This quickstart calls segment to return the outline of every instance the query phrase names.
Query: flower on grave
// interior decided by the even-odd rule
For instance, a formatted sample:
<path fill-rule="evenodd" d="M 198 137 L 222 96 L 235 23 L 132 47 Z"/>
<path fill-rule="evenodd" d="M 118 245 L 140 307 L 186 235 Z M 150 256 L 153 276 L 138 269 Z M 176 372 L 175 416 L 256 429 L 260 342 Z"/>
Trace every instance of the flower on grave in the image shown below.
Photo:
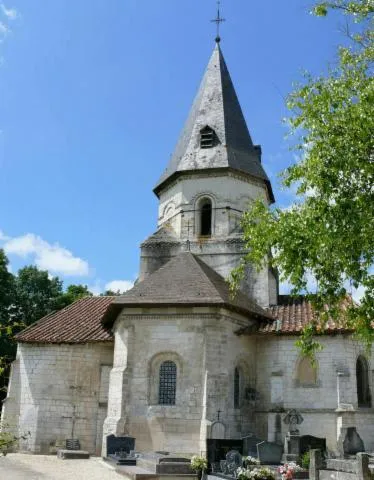
<path fill-rule="evenodd" d="M 237 479 L 240 480 L 275 480 L 275 475 L 273 471 L 266 467 L 262 467 L 253 469 L 254 470 L 249 470 L 241 467 L 237 469 Z"/>
<path fill-rule="evenodd" d="M 246 463 L 248 465 L 259 465 L 260 463 L 260 462 L 257 458 L 250 456 L 248 456 L 243 459 Z"/>
<path fill-rule="evenodd" d="M 281 475 L 282 479 L 283 480 L 292 480 L 295 472 L 303 471 L 302 467 L 301 467 L 294 462 L 291 462 L 287 464 L 287 463 L 282 466 L 278 467 L 277 472 Z"/>
<path fill-rule="evenodd" d="M 206 471 L 208 466 L 208 463 L 206 457 L 196 455 L 191 458 L 191 466 L 192 470 L 197 471 Z"/>

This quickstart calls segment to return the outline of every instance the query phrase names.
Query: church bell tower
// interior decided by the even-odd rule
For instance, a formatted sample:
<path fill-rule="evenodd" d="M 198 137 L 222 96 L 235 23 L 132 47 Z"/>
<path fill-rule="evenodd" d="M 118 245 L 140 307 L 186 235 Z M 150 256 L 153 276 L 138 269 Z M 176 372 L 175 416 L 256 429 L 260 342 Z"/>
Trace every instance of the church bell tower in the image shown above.
<path fill-rule="evenodd" d="M 184 251 L 190 251 L 226 278 L 245 252 L 241 236 L 240 217 L 254 199 L 260 198 L 267 204 L 274 202 L 271 184 L 261 164 L 261 147 L 253 143 L 220 46 L 220 38 L 217 34 L 215 47 L 196 96 L 170 162 L 153 190 L 159 199 L 158 230 L 141 245 L 140 281 L 144 279 L 174 256 Z M 259 273 L 248 269 L 242 290 L 261 305 L 266 306 L 277 303 L 277 279 L 275 273 L 267 269 Z"/>

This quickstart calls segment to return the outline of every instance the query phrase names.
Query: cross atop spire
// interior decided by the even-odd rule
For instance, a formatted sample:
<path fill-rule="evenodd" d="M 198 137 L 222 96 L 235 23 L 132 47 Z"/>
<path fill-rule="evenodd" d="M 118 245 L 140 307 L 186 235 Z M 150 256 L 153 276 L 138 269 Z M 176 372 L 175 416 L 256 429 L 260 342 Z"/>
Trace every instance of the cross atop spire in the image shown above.
<path fill-rule="evenodd" d="M 220 34 L 220 27 L 221 23 L 225 22 L 225 19 L 221 17 L 220 12 L 220 0 L 217 0 L 217 17 L 214 19 L 210 21 L 217 24 L 217 31 L 216 40 L 215 38 L 216 43 L 220 43 L 221 39 Z"/>

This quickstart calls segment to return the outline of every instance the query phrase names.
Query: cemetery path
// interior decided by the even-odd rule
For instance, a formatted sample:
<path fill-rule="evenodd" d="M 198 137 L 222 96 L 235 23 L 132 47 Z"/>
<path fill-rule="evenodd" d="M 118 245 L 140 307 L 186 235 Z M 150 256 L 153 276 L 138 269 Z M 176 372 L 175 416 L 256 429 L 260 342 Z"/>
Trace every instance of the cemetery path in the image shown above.
<path fill-rule="evenodd" d="M 9 454 L 5 457 L 0 457 L 0 480 L 100 480 L 126 480 L 126 477 L 117 473 L 103 464 L 100 458 L 93 457 L 88 460 L 63 460 L 59 459 L 55 456 L 16 454 Z"/>

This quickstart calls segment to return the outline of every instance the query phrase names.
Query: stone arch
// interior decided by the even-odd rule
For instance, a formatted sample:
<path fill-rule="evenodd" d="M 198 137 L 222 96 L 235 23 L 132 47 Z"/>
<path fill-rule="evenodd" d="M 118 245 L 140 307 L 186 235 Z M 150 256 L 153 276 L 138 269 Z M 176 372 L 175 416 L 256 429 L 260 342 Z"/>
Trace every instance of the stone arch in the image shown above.
<path fill-rule="evenodd" d="M 226 427 L 223 423 L 219 421 L 216 421 L 212 423 L 210 431 L 210 438 L 213 439 L 225 439 L 226 437 Z"/>
<path fill-rule="evenodd" d="M 170 201 L 164 206 L 162 214 L 162 219 L 165 220 L 171 217 L 175 213 L 176 207 L 175 203 L 174 201 Z"/>
<path fill-rule="evenodd" d="M 371 407 L 371 398 L 369 378 L 369 365 L 367 360 L 364 355 L 359 355 L 356 361 L 356 377 L 357 395 L 357 399 L 358 407 Z"/>
<path fill-rule="evenodd" d="M 243 405 L 245 400 L 246 394 L 246 390 L 249 385 L 250 379 L 250 369 L 246 361 L 242 358 L 238 358 L 235 363 L 232 380 L 232 401 L 234 409 L 240 409 Z"/>
<path fill-rule="evenodd" d="M 296 386 L 307 387 L 317 386 L 318 382 L 318 364 L 316 360 L 314 366 L 312 361 L 309 357 L 305 356 L 300 356 L 296 362 L 295 379 Z"/>
<path fill-rule="evenodd" d="M 163 403 L 163 405 L 176 405 L 180 403 L 181 389 L 183 370 L 183 361 L 179 354 L 175 352 L 159 352 L 151 358 L 149 362 L 148 375 L 148 401 L 149 405 L 156 405 L 160 404 L 160 382 L 161 366 L 169 362 L 175 365 L 175 374 L 176 378 L 175 385 L 175 403 Z"/>
<path fill-rule="evenodd" d="M 214 234 L 215 218 L 215 201 L 213 196 L 209 194 L 201 194 L 195 201 L 195 230 L 198 236 L 210 237 Z"/>

